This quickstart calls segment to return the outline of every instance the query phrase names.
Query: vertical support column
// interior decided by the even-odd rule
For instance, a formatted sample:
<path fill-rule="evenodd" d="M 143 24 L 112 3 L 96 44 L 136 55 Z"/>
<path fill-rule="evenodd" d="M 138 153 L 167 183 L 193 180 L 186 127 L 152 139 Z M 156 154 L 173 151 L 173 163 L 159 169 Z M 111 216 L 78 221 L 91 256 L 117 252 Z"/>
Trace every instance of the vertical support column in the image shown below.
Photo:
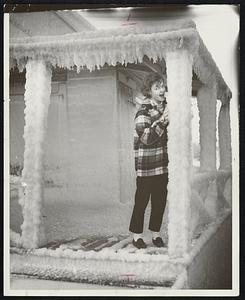
<path fill-rule="evenodd" d="M 23 216 L 22 233 L 21 241 L 24 248 L 35 248 L 41 245 L 45 240 L 45 233 L 42 214 L 43 206 L 43 161 L 44 145 L 47 122 L 48 110 L 50 102 L 51 86 L 51 69 L 47 67 L 44 61 L 28 61 L 26 67 L 26 78 L 25 93 L 24 97 L 25 101 L 25 108 L 24 112 L 25 116 L 24 138 L 25 142 L 24 159 L 24 166 L 22 174 L 22 179 L 23 193 L 20 199 L 20 203 L 22 207 Z"/>
<path fill-rule="evenodd" d="M 192 69 L 192 55 L 186 50 L 180 50 L 167 53 L 166 58 L 166 63 L 168 87 L 168 105 L 170 122 L 168 128 L 168 144 L 169 166 L 168 202 L 169 206 L 169 216 L 168 233 L 169 237 L 168 250 L 170 256 L 180 257 L 188 250 L 189 242 L 190 201 L 191 197 L 191 168 L 192 164 L 191 137 L 191 101 Z"/>
<path fill-rule="evenodd" d="M 220 159 L 220 168 L 218 169 L 225 170 L 231 170 L 232 165 L 231 152 L 231 136 L 230 115 L 230 107 L 229 100 L 227 104 L 222 104 L 219 114 L 218 123 L 219 143 Z"/>
<path fill-rule="evenodd" d="M 216 170 L 216 99 L 217 99 L 216 95 L 216 91 L 215 84 L 212 88 L 206 85 L 203 85 L 198 91 L 197 97 L 198 109 L 199 109 L 200 125 L 199 132 L 200 130 L 200 171 L 207 171 Z"/>

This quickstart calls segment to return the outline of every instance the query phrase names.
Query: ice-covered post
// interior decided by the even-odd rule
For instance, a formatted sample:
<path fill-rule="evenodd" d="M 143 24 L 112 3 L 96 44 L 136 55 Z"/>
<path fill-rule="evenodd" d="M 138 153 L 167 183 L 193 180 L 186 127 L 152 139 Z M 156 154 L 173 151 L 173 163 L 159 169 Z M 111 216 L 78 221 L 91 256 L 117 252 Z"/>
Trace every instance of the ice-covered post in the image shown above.
<path fill-rule="evenodd" d="M 183 255 L 188 250 L 189 242 L 190 201 L 191 197 L 191 167 L 192 163 L 191 138 L 191 97 L 192 75 L 192 63 L 193 59 L 191 54 L 187 50 L 181 49 L 174 50 L 176 51 L 166 53 L 166 64 L 168 88 L 168 103 L 170 122 L 168 128 L 169 177 L 168 192 L 169 216 L 168 232 L 169 240 L 168 247 L 169 255 L 179 257 Z"/>
<path fill-rule="evenodd" d="M 220 165 L 219 169 L 231 172 L 232 170 L 232 156 L 231 139 L 231 135 L 230 112 L 230 100 L 232 95 L 231 94 L 230 90 L 227 88 L 220 99 L 222 103 L 219 114 L 218 123 L 219 143 L 220 161 Z M 232 180 L 230 177 L 226 182 L 224 187 L 224 191 L 225 189 L 227 194 L 229 203 L 231 204 L 232 196 Z"/>
<path fill-rule="evenodd" d="M 26 76 L 25 93 L 24 97 L 25 101 L 25 108 L 24 112 L 25 116 L 24 139 L 25 143 L 24 158 L 24 166 L 22 174 L 22 181 L 23 193 L 20 199 L 20 203 L 22 206 L 23 217 L 24 221 L 21 227 L 22 231 L 21 241 L 23 248 L 35 248 L 43 244 L 45 240 L 45 233 L 42 214 L 43 206 L 43 157 L 46 127 L 47 127 L 47 119 L 50 100 L 51 88 L 51 70 L 44 61 L 29 60 L 26 65 Z"/>
<path fill-rule="evenodd" d="M 217 100 L 215 83 L 211 86 L 205 85 L 199 88 L 197 95 L 197 100 L 199 112 L 200 122 L 200 129 L 199 127 L 200 135 L 200 171 L 209 171 L 216 170 L 216 102 Z"/>
<path fill-rule="evenodd" d="M 227 102 L 222 104 L 219 114 L 218 125 L 219 141 L 220 161 L 220 169 L 223 170 L 231 170 L 232 163 L 231 154 L 231 136 L 230 115 L 230 105 L 229 103 L 230 99 L 227 99 Z"/>

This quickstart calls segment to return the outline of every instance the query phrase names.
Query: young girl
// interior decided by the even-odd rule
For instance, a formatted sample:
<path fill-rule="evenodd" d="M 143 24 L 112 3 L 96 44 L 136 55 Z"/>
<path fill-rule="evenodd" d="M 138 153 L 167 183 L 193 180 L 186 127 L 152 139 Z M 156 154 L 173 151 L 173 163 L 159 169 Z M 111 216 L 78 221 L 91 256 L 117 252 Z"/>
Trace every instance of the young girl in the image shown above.
<path fill-rule="evenodd" d="M 141 105 L 135 116 L 134 151 L 135 153 L 136 185 L 135 202 L 130 223 L 129 229 L 133 234 L 133 245 L 138 248 L 147 248 L 143 239 L 144 217 L 145 211 L 150 198 L 151 198 L 151 211 L 149 224 L 149 228 L 152 233 L 152 241 L 155 246 L 160 247 L 164 246 L 163 241 L 159 234 L 166 203 L 167 194 L 168 172 L 167 136 L 168 114 L 165 95 L 167 89 L 166 78 L 160 76 L 156 73 L 151 73 L 145 79 L 143 84 L 142 93 L 149 104 L 145 104 Z"/>

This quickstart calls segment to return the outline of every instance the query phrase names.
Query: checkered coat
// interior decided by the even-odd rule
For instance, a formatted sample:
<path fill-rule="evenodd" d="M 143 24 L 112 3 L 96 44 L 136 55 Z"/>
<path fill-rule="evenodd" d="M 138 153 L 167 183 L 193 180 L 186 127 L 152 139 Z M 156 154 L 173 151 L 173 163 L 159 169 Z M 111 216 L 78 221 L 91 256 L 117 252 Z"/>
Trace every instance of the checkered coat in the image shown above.
<path fill-rule="evenodd" d="M 167 165 L 168 167 L 167 140 L 167 126 L 162 122 L 158 123 L 156 126 L 152 127 L 153 122 L 160 118 L 164 110 L 165 106 L 159 109 L 159 108 L 150 104 L 143 104 L 136 113 L 135 120 L 134 142 L 135 162 L 135 167 L 137 176 L 153 176 L 163 174 L 168 172 Z"/>

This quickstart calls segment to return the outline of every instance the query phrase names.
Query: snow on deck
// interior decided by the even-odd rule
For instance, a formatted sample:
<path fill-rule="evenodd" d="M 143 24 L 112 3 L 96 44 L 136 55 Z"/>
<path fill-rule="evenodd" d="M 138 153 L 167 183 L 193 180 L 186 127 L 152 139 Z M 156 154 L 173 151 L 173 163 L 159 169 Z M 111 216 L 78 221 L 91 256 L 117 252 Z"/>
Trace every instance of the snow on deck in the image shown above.
<path fill-rule="evenodd" d="M 167 248 L 157 248 L 149 243 L 147 249 L 137 249 L 131 244 L 132 238 L 125 235 L 117 236 L 89 238 L 81 238 L 65 241 L 58 241 L 50 243 L 43 248 L 28 250 L 11 247 L 11 274 L 33 276 L 36 278 L 86 283 L 112 286 L 123 286 L 131 288 L 152 288 L 156 287 L 167 288 L 171 288 L 179 272 L 183 270 L 182 264 L 175 261 L 171 261 L 167 254 Z"/>
<path fill-rule="evenodd" d="M 30 250 L 13 247 L 11 249 L 11 275 L 20 275 L 31 276 L 42 279 L 75 282 L 86 284 L 94 284 L 104 286 L 152 289 L 157 288 L 170 289 L 183 288 L 186 283 L 186 268 L 207 242 L 215 233 L 230 213 L 230 210 L 225 210 L 216 221 L 201 229 L 196 234 L 189 253 L 184 258 L 172 258 L 167 255 L 167 245 L 163 248 L 155 248 L 148 239 L 147 249 L 136 249 L 131 243 L 132 237 L 128 235 L 87 237 L 67 240 L 57 240 L 46 245 L 42 248 Z"/>
<path fill-rule="evenodd" d="M 101 285 L 88 283 L 76 282 L 63 281 L 45 280 L 39 279 L 33 276 L 19 275 L 12 275 L 10 279 L 10 282 L 11 290 L 57 290 L 79 290 L 90 289 L 88 290 L 94 289 L 92 290 L 104 289 L 108 290 L 109 289 L 115 289 L 115 287 L 108 285 Z M 117 289 L 126 289 L 129 287 L 134 287 L 130 284 L 127 288 L 126 286 L 117 287 Z M 147 287 L 143 286 L 145 287 L 143 288 L 149 288 Z M 58 296 L 57 293 L 56 296 Z"/>
<path fill-rule="evenodd" d="M 11 278 L 21 278 L 29 280 L 30 284 L 27 289 L 35 289 L 36 283 L 40 288 L 40 283 L 37 279 L 43 279 L 47 280 L 47 287 L 51 284 L 56 288 L 58 284 L 61 289 L 72 289 L 68 282 L 77 283 L 77 289 L 81 283 L 81 289 L 97 287 L 103 289 L 114 287 L 136 289 L 182 289 L 188 287 L 187 274 L 188 267 L 202 251 L 207 254 L 206 246 L 209 240 L 214 238 L 214 242 L 217 238 L 217 233 L 225 221 L 230 218 L 231 213 L 230 208 L 222 212 L 216 221 L 208 225 L 201 231 L 196 236 L 189 253 L 181 259 L 175 259 L 171 258 L 166 254 L 167 248 L 158 249 L 154 247 L 148 242 L 148 249 L 135 249 L 131 244 L 131 238 L 126 235 L 122 235 L 106 237 L 82 238 L 67 240 L 61 240 L 50 243 L 44 248 L 29 250 L 11 247 Z M 46 289 L 43 280 L 40 289 Z M 23 284 L 22 289 L 26 289 Z"/>
<path fill-rule="evenodd" d="M 46 207 L 47 213 L 46 217 L 49 240 L 42 248 L 30 250 L 21 249 L 19 244 L 19 233 L 22 216 L 20 207 L 18 203 L 18 180 L 11 179 L 11 197 L 10 201 L 11 223 L 11 246 L 11 273 L 32 276 L 43 279 L 58 280 L 106 285 L 133 287 L 152 287 L 171 288 L 175 286 L 175 281 L 182 272 L 180 283 L 185 282 L 184 269 L 196 255 L 216 230 L 226 214 L 231 212 L 222 209 L 215 220 L 208 224 L 197 227 L 194 233 L 189 254 L 181 259 L 173 259 L 168 256 L 167 218 L 165 218 L 161 233 L 167 246 L 159 249 L 153 246 L 150 234 L 146 229 L 145 240 L 147 244 L 147 249 L 136 249 L 132 244 L 132 237 L 128 231 L 128 223 L 133 203 L 122 204 L 116 201 L 100 203 L 99 199 L 89 202 L 81 198 L 77 192 L 68 191 L 71 200 L 67 201 L 67 194 L 61 189 L 50 188 L 46 189 Z M 148 226 L 149 209 L 146 214 L 145 226 Z"/>
<path fill-rule="evenodd" d="M 89 239 L 95 239 L 98 237 L 104 237 L 108 238 L 114 236 L 129 234 L 129 223 L 134 203 L 132 198 L 128 203 L 120 203 L 118 199 L 112 200 L 107 200 L 94 197 L 87 197 L 81 190 L 74 188 L 70 189 L 54 187 L 45 187 L 44 194 L 45 217 L 45 222 L 47 238 L 47 243 L 51 242 L 66 240 L 72 240 L 81 237 Z M 21 207 L 19 201 L 18 191 L 20 178 L 11 177 L 10 196 L 10 228 L 17 233 L 21 233 L 21 225 L 23 222 Z M 145 213 L 144 231 L 146 234 L 146 239 L 150 240 L 150 233 L 148 229 L 150 210 L 150 202 Z M 167 243 L 167 224 L 168 214 L 166 209 L 161 230 L 161 234 Z"/>

